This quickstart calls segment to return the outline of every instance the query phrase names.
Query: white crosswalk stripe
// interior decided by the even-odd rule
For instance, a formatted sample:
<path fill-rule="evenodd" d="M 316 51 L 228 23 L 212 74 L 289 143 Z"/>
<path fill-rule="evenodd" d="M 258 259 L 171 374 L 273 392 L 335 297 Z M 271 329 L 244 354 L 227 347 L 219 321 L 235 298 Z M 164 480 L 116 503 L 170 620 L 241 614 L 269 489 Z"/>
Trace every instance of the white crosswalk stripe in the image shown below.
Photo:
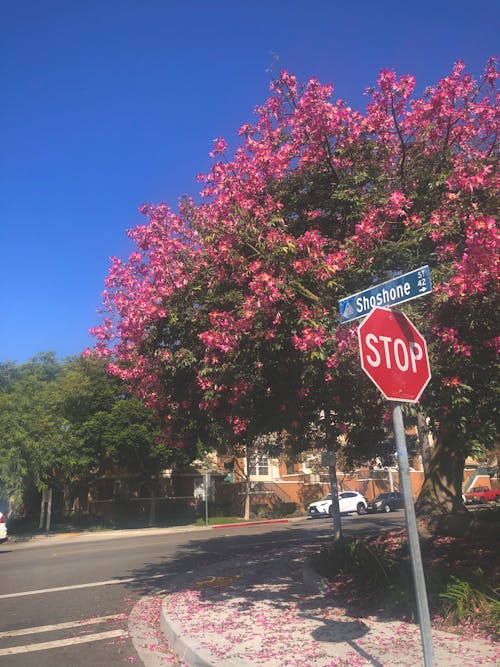
<path fill-rule="evenodd" d="M 112 615 L 92 618 L 48 625 L 0 632 L 0 638 L 7 637 L 11 637 L 42 633 L 89 625 L 94 625 L 105 622 L 122 619 L 126 619 L 126 615 L 121 614 Z"/>
<path fill-rule="evenodd" d="M 62 637 L 50 641 L 31 643 L 0 648 L 0 657 L 6 656 L 60 648 L 77 644 L 89 643 L 129 636 L 128 630 L 121 628 L 116 628 L 116 624 L 127 624 L 128 616 L 124 613 L 76 620 L 47 625 L 25 628 L 13 629 L 0 632 L 0 638 L 3 644 L 10 638 L 22 637 L 31 635 L 35 636 L 44 633 L 64 633 L 64 631 L 92 626 L 97 630 L 99 625 L 110 623 L 115 624 L 115 629 L 98 632 L 90 632 L 69 637 Z"/>
<path fill-rule="evenodd" d="M 81 619 L 46 625 L 0 631 L 0 638 L 2 646 L 0 650 L 0 657 L 56 649 L 73 645 L 89 643 L 126 637 L 131 637 L 127 628 L 128 616 L 124 613 Z M 5 599 L 48 594 L 87 588 L 125 584 L 140 581 L 150 581 L 175 576 L 176 572 L 165 574 L 152 575 L 148 577 L 133 577 L 92 582 L 52 588 L 23 591 L 0 595 L 0 599 Z M 56 638 L 50 641 L 26 643 L 22 645 L 4 646 L 8 643 L 14 643 L 16 638 L 33 636 L 33 639 L 43 633 L 54 633 Z M 106 623 L 112 623 L 111 627 L 116 629 L 110 629 L 99 632 L 99 626 Z M 68 631 L 82 629 L 82 633 L 68 637 Z M 118 628 L 117 625 L 123 625 L 125 628 Z M 84 628 L 88 629 L 86 635 Z"/>
<path fill-rule="evenodd" d="M 124 584 L 139 581 L 147 581 L 161 578 L 165 578 L 166 575 L 159 574 L 157 575 L 152 575 L 146 578 L 140 578 L 134 577 L 128 578 L 107 580 L 66 586 L 53 588 L 41 589 L 4 594 L 0 594 L 0 599 L 4 599 L 58 592 L 95 587 Z M 172 576 L 176 573 L 169 573 L 168 576 Z"/>
<path fill-rule="evenodd" d="M 114 630 L 106 632 L 92 634 L 60 640 L 39 643 L 0 649 L 0 656 L 11 655 L 58 648 L 71 645 L 94 642 L 124 636 L 128 634 L 126 630 Z"/>

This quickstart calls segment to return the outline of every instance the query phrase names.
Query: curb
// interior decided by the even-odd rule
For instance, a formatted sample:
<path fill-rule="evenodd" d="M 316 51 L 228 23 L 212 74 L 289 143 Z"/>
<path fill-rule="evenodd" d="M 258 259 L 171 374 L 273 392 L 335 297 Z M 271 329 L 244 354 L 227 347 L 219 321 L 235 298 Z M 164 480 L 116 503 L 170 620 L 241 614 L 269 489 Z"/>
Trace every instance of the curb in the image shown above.
<path fill-rule="evenodd" d="M 162 652 L 163 637 L 157 636 L 152 632 L 150 623 L 142 618 L 142 609 L 156 599 L 155 596 L 145 596 L 138 601 L 134 606 L 128 618 L 128 630 L 135 649 L 140 659 L 145 667 L 164 667 L 165 663 L 163 651 Z"/>
<path fill-rule="evenodd" d="M 50 533 L 22 535 L 9 535 L 7 544 L 22 546 L 46 545 L 51 543 L 55 540 L 72 540 L 93 541 L 124 538 L 129 537 L 143 537 L 187 532 L 241 528 L 270 524 L 293 523 L 304 521 L 308 518 L 304 516 L 281 519 L 243 522 L 230 524 L 199 525 L 189 524 L 184 526 L 158 527 L 100 531 L 88 531 L 57 533 Z"/>
<path fill-rule="evenodd" d="M 236 523 L 230 524 L 220 524 L 211 526 L 211 528 L 215 529 L 234 528 L 260 525 L 288 523 L 291 520 L 286 518 L 285 519 L 267 520 L 247 522 Z"/>
<path fill-rule="evenodd" d="M 162 607 L 160 614 L 160 628 L 169 646 L 179 658 L 187 663 L 191 667 L 214 667 L 214 663 L 210 660 L 206 660 L 200 653 L 191 648 L 189 641 L 184 639 L 182 629 L 178 624 L 167 620 Z"/>

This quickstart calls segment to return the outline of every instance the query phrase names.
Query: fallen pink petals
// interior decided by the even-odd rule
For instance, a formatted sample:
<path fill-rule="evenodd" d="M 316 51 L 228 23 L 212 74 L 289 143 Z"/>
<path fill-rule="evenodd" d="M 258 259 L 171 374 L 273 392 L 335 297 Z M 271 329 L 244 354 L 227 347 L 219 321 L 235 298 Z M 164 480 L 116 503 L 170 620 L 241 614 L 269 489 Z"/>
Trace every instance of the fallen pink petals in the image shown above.
<path fill-rule="evenodd" d="M 165 595 L 162 602 L 162 614 L 178 628 L 193 649 L 211 657 L 211 663 L 282 667 L 366 667 L 373 664 L 382 667 L 404 667 L 423 664 L 421 639 L 418 625 L 401 621 L 383 620 L 376 616 L 349 613 L 343 606 L 336 606 L 329 595 L 309 593 L 302 582 L 302 560 L 296 553 L 276 558 L 271 558 L 253 568 L 243 559 L 213 565 L 204 572 L 204 580 L 220 577 L 220 586 L 196 586 L 201 577 L 186 577 L 177 583 L 178 588 Z M 433 629 L 437 667 L 468 667 L 498 664 L 498 648 L 490 640 L 470 638 L 464 639 L 445 631 Z"/>

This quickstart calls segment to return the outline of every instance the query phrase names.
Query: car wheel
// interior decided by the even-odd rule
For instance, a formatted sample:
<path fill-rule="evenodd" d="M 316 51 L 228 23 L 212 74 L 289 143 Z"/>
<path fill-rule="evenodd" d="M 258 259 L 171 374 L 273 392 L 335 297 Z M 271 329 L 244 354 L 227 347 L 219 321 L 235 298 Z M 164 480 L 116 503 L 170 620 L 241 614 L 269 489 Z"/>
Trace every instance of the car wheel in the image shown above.
<path fill-rule="evenodd" d="M 389 504 L 385 504 L 384 507 L 384 512 L 388 513 L 391 512 L 391 508 Z"/>
<path fill-rule="evenodd" d="M 363 503 L 359 502 L 357 506 L 357 511 L 358 515 L 364 515 L 366 512 L 366 507 Z"/>

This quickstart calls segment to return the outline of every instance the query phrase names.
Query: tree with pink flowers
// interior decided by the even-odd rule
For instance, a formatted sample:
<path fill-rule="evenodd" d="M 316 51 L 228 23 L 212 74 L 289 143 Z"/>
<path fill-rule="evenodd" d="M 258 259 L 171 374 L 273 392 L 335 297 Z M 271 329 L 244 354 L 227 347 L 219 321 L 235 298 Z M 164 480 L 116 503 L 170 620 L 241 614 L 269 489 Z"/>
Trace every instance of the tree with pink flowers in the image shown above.
<path fill-rule="evenodd" d="M 110 371 L 120 376 L 160 416 L 170 446 L 182 446 L 196 438 L 208 443 L 251 440 L 261 434 L 279 429 L 301 442 L 309 424 L 322 413 L 334 438 L 342 433 L 350 444 L 374 449 L 382 437 L 386 407 L 359 370 L 355 325 L 339 325 L 337 300 L 396 274 L 429 263 L 434 287 L 433 294 L 404 307 L 429 341 L 433 378 L 417 408 L 426 415 L 435 440 L 434 456 L 419 500 L 422 511 L 435 513 L 460 509 L 464 460 L 475 446 L 490 446 L 496 435 L 494 408 L 498 386 L 494 363 L 499 339 L 494 321 L 498 307 L 498 104 L 496 59 L 492 58 L 478 81 L 458 61 L 448 75 L 417 98 L 413 76 L 382 70 L 375 87 L 369 91 L 366 111 L 355 111 L 342 100 L 333 100 L 333 87 L 311 78 L 303 87 L 285 71 L 272 83 L 270 99 L 256 109 L 256 122 L 240 127 L 240 143 L 231 157 L 222 138 L 214 143 L 212 171 L 199 177 L 203 185 L 201 203 L 183 198 L 175 211 L 166 205 L 144 206 L 145 223 L 128 232 L 137 247 L 127 261 L 113 259 L 104 294 L 103 323 L 94 329 L 97 353 L 108 358 Z"/>

